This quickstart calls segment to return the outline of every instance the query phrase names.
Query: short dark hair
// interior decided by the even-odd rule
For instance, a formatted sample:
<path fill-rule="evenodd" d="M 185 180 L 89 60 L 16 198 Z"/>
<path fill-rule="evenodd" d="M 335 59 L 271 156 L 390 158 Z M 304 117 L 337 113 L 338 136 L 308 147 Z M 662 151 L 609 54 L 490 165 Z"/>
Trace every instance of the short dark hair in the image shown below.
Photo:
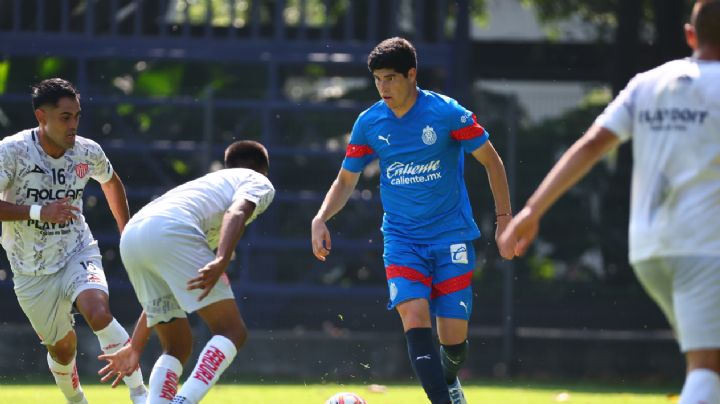
<path fill-rule="evenodd" d="M 720 1 L 715 0 L 702 1 L 692 19 L 692 23 L 695 28 L 698 43 L 716 46 L 720 46 Z"/>
<path fill-rule="evenodd" d="M 80 99 L 80 94 L 70 81 L 59 78 L 50 78 L 42 81 L 32 86 L 32 97 L 33 111 L 45 105 L 57 106 L 59 100 L 63 98 L 73 98 L 79 101 Z"/>
<path fill-rule="evenodd" d="M 242 140 L 231 143 L 225 150 L 225 166 L 228 168 L 248 168 L 263 173 L 267 173 L 269 166 L 269 159 L 267 150 L 261 143 L 250 140 Z"/>
<path fill-rule="evenodd" d="M 402 74 L 406 77 L 410 68 L 417 68 L 417 56 L 415 48 L 408 40 L 398 37 L 393 37 L 380 42 L 372 51 L 368 57 L 368 67 L 371 73 L 376 70 L 388 68 Z"/>

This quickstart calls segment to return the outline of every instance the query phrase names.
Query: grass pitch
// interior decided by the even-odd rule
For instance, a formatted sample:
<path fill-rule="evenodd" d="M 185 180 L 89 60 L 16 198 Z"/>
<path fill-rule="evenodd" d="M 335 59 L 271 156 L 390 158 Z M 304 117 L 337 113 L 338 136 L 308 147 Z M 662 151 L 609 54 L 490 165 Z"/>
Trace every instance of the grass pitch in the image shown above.
<path fill-rule="evenodd" d="M 397 385 L 381 386 L 371 389 L 365 385 L 292 385 L 282 384 L 266 385 L 220 384 L 213 388 L 202 402 L 212 404 L 266 404 L 291 402 L 295 404 L 323 404 L 328 397 L 340 391 L 351 391 L 361 395 L 369 404 L 418 404 L 427 402 L 421 388 L 413 385 Z M 668 392 L 627 388 L 589 387 L 579 386 L 563 388 L 558 386 L 528 385 L 486 385 L 467 382 L 464 388 L 468 403 L 539 404 L 551 403 L 590 404 L 641 404 L 672 403 L 677 401 L 677 397 L 670 394 L 672 390 Z M 64 403 L 63 398 L 59 390 L 53 385 L 0 385 L 0 403 L 26 404 L 51 403 Z M 113 389 L 104 385 L 83 385 L 90 404 L 129 403 L 127 389 L 123 386 Z"/>

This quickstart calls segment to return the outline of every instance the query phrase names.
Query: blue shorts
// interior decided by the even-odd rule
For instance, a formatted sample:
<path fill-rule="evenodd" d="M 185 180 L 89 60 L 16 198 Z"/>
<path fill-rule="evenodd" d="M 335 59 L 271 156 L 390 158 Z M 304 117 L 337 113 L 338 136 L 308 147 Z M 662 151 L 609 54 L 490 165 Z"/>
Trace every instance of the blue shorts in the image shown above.
<path fill-rule="evenodd" d="M 405 301 L 419 298 L 429 300 L 431 314 L 440 317 L 468 320 L 472 311 L 472 294 L 471 281 L 475 263 L 475 252 L 471 241 L 449 242 L 430 244 L 417 244 L 406 242 L 393 241 L 385 243 L 384 260 L 389 291 L 388 310 Z"/>

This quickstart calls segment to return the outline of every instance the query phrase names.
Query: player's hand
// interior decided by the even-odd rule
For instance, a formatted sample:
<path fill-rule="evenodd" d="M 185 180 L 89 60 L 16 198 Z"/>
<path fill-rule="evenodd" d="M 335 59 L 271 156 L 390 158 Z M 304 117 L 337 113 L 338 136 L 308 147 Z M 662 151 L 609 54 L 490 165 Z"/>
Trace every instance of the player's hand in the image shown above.
<path fill-rule="evenodd" d="M 313 254 L 321 261 L 325 261 L 330 252 L 332 243 L 329 231 L 326 224 L 322 219 L 315 217 L 312 222 L 311 227 L 311 238 Z"/>
<path fill-rule="evenodd" d="M 496 217 L 496 227 L 495 238 L 499 253 L 505 259 L 510 260 L 515 257 L 515 242 L 508 241 L 505 243 L 500 243 L 500 237 L 504 232 L 507 228 L 511 221 L 512 216 L 508 215 L 505 215 Z"/>
<path fill-rule="evenodd" d="M 210 292 L 220 278 L 225 274 L 225 270 L 228 264 L 229 263 L 219 258 L 217 258 L 207 264 L 202 268 L 198 270 L 199 276 L 193 278 L 187 282 L 187 290 L 202 289 L 202 292 L 197 300 L 199 301 L 205 298 Z M 227 277 L 225 277 L 225 281 L 227 281 Z"/>
<path fill-rule="evenodd" d="M 530 245 L 535 239 L 538 233 L 539 227 L 539 222 L 540 218 L 529 208 L 525 206 L 508 225 L 506 229 L 502 232 L 498 241 L 500 248 L 513 248 L 516 256 L 524 255 Z"/>
<path fill-rule="evenodd" d="M 72 200 L 68 197 L 51 202 L 43 206 L 40 213 L 41 219 L 43 221 L 53 223 L 65 223 L 77 219 L 77 215 L 80 213 L 80 209 L 72 205 Z"/>
<path fill-rule="evenodd" d="M 98 360 L 105 360 L 109 363 L 97 372 L 102 376 L 100 381 L 104 383 L 114 378 L 112 385 L 113 389 L 121 382 L 124 377 L 129 375 L 136 371 L 139 367 L 140 353 L 133 349 L 131 345 L 127 344 L 115 353 L 99 355 Z"/>

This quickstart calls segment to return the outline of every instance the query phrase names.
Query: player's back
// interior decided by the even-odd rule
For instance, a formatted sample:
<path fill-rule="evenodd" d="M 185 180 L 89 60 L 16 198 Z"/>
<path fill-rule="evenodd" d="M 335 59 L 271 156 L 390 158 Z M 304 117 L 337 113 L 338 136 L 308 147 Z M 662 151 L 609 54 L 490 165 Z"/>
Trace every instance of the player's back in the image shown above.
<path fill-rule="evenodd" d="M 267 208 L 274 196 L 274 189 L 268 178 L 253 170 L 242 168 L 232 168 L 219 170 L 173 188 L 141 209 L 130 221 L 136 221 L 151 216 L 160 216 L 187 223 L 197 227 L 208 236 L 211 246 L 214 243 L 225 212 L 236 199 L 243 198 L 255 203 L 256 207 L 252 217 L 246 222 L 249 223 Z"/>
<path fill-rule="evenodd" d="M 634 93 L 629 101 L 632 113 L 632 132 L 634 161 L 631 217 L 631 237 L 636 248 L 631 254 L 636 259 L 649 256 L 687 254 L 720 254 L 720 233 L 716 232 L 720 224 L 720 62 L 699 61 L 689 58 L 670 62 L 636 77 L 627 88 Z"/>

